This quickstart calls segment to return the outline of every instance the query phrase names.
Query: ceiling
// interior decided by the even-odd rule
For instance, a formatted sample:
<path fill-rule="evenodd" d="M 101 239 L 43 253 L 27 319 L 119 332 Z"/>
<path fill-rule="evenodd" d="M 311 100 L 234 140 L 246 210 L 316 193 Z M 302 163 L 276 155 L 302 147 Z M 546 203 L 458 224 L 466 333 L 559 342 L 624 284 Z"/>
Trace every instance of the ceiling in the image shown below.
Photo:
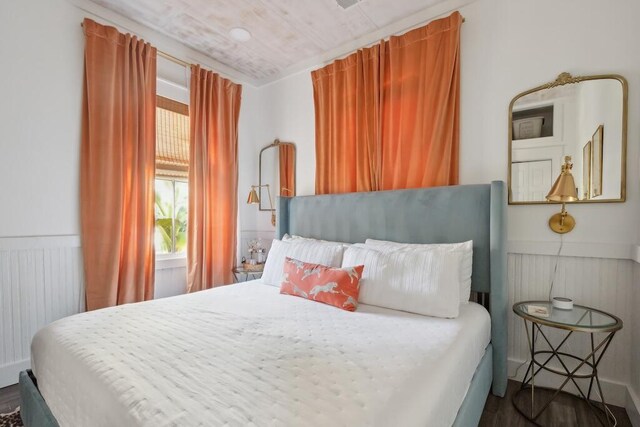
<path fill-rule="evenodd" d="M 258 82 L 271 80 L 296 64 L 337 48 L 355 39 L 374 32 L 379 29 L 443 1 L 439 0 L 360 0 L 356 5 L 344 10 L 333 0 L 138 0 L 92 0 L 130 19 L 152 28 L 177 40 L 186 45 L 207 55 Z M 238 42 L 228 34 L 233 27 L 243 27 L 251 32 L 252 38 L 245 42 Z"/>

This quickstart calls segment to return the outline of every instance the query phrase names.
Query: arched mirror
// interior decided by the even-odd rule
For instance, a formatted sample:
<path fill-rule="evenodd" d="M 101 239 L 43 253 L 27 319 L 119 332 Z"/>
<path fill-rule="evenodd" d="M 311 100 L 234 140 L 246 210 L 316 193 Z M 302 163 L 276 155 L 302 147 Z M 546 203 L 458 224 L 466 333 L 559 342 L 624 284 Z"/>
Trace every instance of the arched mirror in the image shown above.
<path fill-rule="evenodd" d="M 624 202 L 626 197 L 627 99 L 628 89 L 626 80 L 618 75 L 572 76 L 568 73 L 562 73 L 556 80 L 521 93 L 510 102 L 509 114 L 509 204 L 535 204 L 548 203 L 545 197 L 559 172 L 565 156 L 571 156 L 576 187 L 579 200 L 573 203 L 606 202 Z"/>
<path fill-rule="evenodd" d="M 272 211 L 273 202 L 276 202 L 270 198 L 277 196 L 292 197 L 296 195 L 296 184 L 295 180 L 296 172 L 296 148 L 294 143 L 288 142 L 282 142 L 277 139 L 274 142 L 261 149 L 259 157 L 259 211 Z"/>

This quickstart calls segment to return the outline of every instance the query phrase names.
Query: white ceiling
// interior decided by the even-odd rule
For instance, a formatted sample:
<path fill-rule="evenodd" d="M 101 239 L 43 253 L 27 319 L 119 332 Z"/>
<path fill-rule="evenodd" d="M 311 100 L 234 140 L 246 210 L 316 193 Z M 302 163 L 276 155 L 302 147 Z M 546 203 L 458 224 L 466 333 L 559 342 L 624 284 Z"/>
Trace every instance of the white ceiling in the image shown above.
<path fill-rule="evenodd" d="M 92 0 L 97 3 L 120 14 L 169 36 L 209 56 L 258 82 L 269 81 L 294 65 L 337 48 L 353 40 L 364 36 L 445 0 L 361 0 L 355 5 L 345 10 L 338 6 L 335 0 L 109 0 Z M 246 42 L 237 42 L 229 36 L 229 30 L 234 27 L 244 27 L 252 33 L 252 39 Z"/>

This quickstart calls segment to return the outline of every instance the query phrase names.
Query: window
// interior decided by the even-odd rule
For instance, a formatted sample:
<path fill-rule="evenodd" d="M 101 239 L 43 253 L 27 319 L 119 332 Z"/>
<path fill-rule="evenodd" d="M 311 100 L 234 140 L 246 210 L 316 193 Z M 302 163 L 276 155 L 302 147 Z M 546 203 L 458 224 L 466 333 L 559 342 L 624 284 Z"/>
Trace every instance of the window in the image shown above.
<path fill-rule="evenodd" d="M 157 254 L 180 254 L 186 252 L 188 205 L 189 128 L 189 114 L 187 105 L 158 95 L 156 114 L 156 168 L 155 191 L 155 230 L 154 241 Z"/>
<path fill-rule="evenodd" d="M 160 254 L 183 253 L 186 249 L 186 240 L 188 204 L 188 183 L 184 181 L 162 179 L 156 178 L 155 183 L 155 243 L 156 253 Z"/>

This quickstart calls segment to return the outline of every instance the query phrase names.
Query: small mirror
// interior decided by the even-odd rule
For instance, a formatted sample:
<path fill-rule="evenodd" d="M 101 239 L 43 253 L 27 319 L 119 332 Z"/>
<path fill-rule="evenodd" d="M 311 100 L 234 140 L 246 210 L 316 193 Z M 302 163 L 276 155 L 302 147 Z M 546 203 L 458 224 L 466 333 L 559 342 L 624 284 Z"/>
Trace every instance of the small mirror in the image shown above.
<path fill-rule="evenodd" d="M 579 200 L 571 203 L 592 202 L 624 202 L 626 194 L 627 81 L 621 76 L 611 75 L 572 77 L 569 73 L 562 73 L 555 81 L 521 93 L 512 100 L 509 111 L 509 204 L 525 204 L 548 203 L 545 197 L 559 173 L 565 156 L 572 156 L 573 172 Z"/>
<path fill-rule="evenodd" d="M 273 143 L 265 147 L 260 151 L 259 162 L 259 210 L 264 211 L 271 211 L 276 196 L 293 197 L 296 193 L 295 177 L 296 173 L 296 149 L 295 144 L 288 142 L 282 142 L 276 139 Z"/>

